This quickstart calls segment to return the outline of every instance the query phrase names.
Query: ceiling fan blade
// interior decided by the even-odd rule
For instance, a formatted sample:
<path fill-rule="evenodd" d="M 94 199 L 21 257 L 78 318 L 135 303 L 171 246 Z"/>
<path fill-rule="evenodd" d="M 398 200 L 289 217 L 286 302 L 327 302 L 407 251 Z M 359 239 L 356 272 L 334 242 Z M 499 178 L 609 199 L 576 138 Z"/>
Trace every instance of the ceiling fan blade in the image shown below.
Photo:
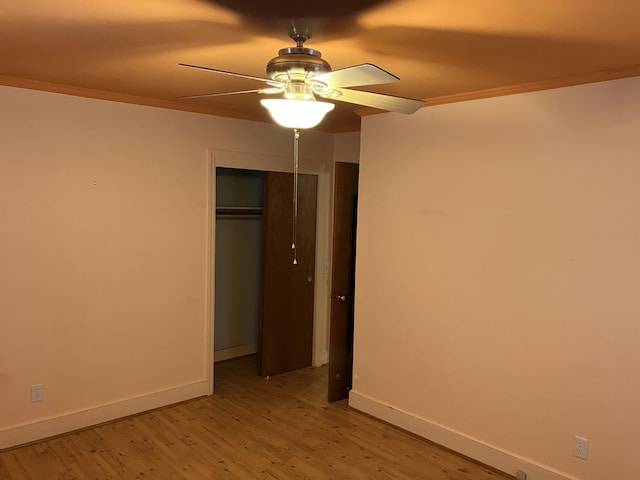
<path fill-rule="evenodd" d="M 304 19 L 325 17 L 330 19 L 360 13 L 381 4 L 386 3 L 390 0 L 352 0 L 340 2 L 300 2 L 296 0 L 291 0 L 276 2 L 268 2 L 253 0 L 205 0 L 205 2 L 213 3 L 241 14 L 262 19 L 277 18 L 285 19 L 300 18 Z"/>
<path fill-rule="evenodd" d="M 180 66 L 198 69 L 216 73 L 228 75 L 243 78 L 254 80 L 267 83 L 274 86 L 280 86 L 280 83 L 274 81 L 270 79 L 262 78 L 243 74 L 221 70 L 208 67 L 194 65 L 182 63 L 179 63 Z"/>
<path fill-rule="evenodd" d="M 423 106 L 425 102 L 421 100 L 413 99 L 363 91 L 346 89 L 337 89 L 342 95 L 335 97 L 330 95 L 328 98 L 335 100 L 356 104 L 399 113 L 411 114 L 415 112 Z"/>
<path fill-rule="evenodd" d="M 312 79 L 325 83 L 330 87 L 335 88 L 369 85 L 373 85 L 391 83 L 399 81 L 399 78 L 375 65 L 369 63 L 349 67 L 318 75 Z"/>
<path fill-rule="evenodd" d="M 224 92 L 210 93 L 179 96 L 175 98 L 179 99 L 190 99 L 208 97 L 233 95 L 253 93 L 264 94 L 274 94 L 282 92 L 282 89 L 273 87 L 275 88 L 256 89 L 252 90 L 236 91 Z"/>

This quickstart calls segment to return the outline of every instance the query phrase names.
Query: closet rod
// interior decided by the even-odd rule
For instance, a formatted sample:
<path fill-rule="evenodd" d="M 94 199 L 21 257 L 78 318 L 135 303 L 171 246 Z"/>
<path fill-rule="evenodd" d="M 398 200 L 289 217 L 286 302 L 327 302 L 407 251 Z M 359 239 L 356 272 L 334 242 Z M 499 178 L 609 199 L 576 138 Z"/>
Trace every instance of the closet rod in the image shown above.
<path fill-rule="evenodd" d="M 216 207 L 216 216 L 227 216 L 231 215 L 236 216 L 261 216 L 263 213 L 263 207 Z"/>

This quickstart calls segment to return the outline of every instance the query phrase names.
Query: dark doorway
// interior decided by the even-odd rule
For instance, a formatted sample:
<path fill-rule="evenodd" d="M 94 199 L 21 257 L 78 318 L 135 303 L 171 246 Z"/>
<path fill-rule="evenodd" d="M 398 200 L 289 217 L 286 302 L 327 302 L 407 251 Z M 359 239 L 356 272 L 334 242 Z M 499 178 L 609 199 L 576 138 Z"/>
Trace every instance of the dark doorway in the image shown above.
<path fill-rule="evenodd" d="M 352 385 L 353 351 L 355 271 L 356 237 L 358 180 L 359 165 L 339 162 L 335 166 L 333 245 L 333 262 L 329 348 L 329 364 L 328 397 L 329 401 L 335 401 L 347 398 Z"/>

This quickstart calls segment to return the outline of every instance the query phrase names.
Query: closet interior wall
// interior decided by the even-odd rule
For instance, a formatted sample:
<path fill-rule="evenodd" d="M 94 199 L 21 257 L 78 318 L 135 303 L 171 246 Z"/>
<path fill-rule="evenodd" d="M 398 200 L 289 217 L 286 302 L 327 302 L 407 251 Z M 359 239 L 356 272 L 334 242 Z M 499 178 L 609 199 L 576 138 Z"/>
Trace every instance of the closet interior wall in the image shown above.
<path fill-rule="evenodd" d="M 260 315 L 262 230 L 263 224 L 262 214 L 264 191 L 264 172 L 225 168 L 216 168 L 216 178 L 215 303 L 215 325 L 214 340 L 215 362 L 252 354 L 258 352 L 259 324 Z"/>

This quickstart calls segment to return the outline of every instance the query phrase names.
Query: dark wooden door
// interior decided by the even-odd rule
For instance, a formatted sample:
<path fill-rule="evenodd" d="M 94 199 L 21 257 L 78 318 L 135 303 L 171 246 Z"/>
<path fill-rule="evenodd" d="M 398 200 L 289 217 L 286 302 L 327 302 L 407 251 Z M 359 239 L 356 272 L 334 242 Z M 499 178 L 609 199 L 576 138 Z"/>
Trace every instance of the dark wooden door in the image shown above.
<path fill-rule="evenodd" d="M 312 365 L 314 300 L 317 180 L 316 175 L 299 175 L 298 188 L 298 212 L 296 234 L 297 264 L 293 264 L 292 240 L 293 236 L 293 174 L 267 172 L 265 175 L 263 241 L 262 312 L 260 330 L 259 361 L 259 373 L 264 377 Z"/>
<path fill-rule="evenodd" d="M 354 310 L 355 270 L 355 245 L 358 181 L 359 165 L 337 162 L 335 169 L 333 244 L 333 261 L 329 349 L 329 366 L 328 397 L 329 401 L 336 401 L 347 397 L 352 385 Z"/>

